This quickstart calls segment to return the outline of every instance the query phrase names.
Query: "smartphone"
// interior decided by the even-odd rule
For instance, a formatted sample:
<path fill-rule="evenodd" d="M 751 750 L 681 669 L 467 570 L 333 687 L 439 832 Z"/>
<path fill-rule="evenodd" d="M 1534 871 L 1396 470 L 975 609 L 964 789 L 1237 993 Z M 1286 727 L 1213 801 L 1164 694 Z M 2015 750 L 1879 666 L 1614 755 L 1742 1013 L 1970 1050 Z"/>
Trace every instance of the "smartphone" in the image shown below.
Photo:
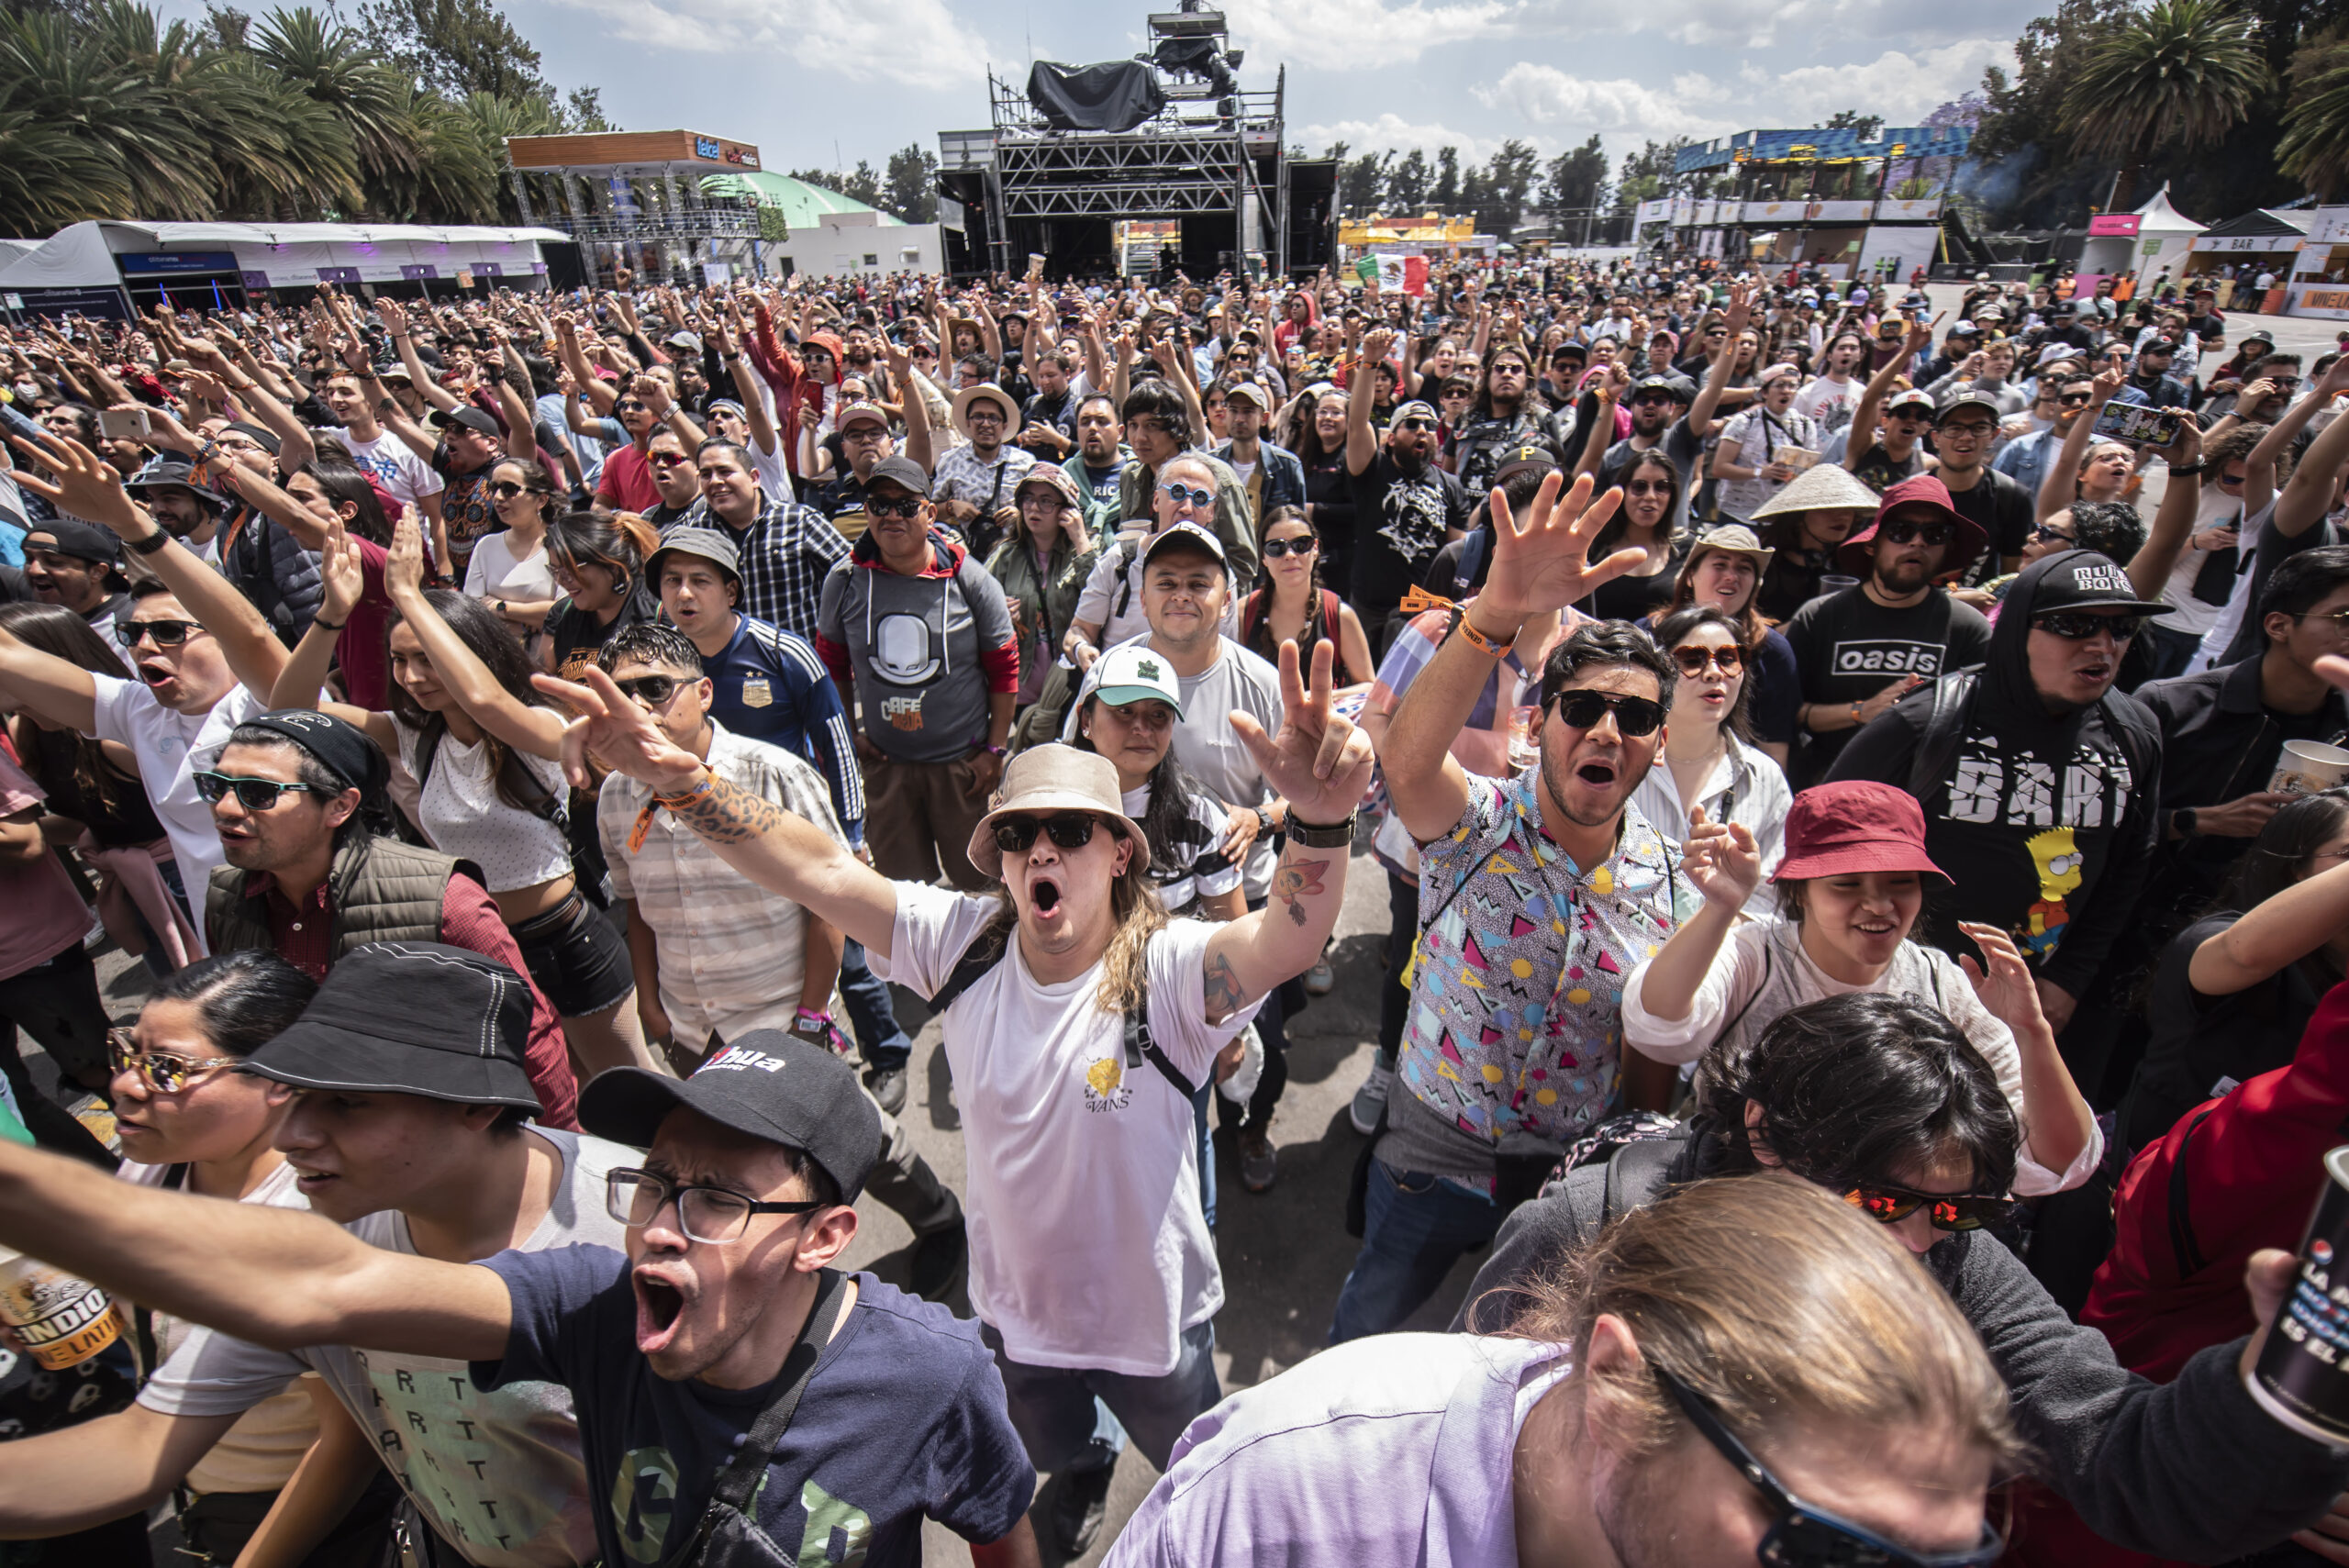
<path fill-rule="evenodd" d="M 2111 401 L 2105 404 L 2090 433 L 2135 444 L 2165 447 L 2176 440 L 2184 416 L 2176 412 L 2156 409 L 2146 406 Z"/>
<path fill-rule="evenodd" d="M 142 441 L 153 432 L 149 412 L 143 408 L 130 409 L 109 409 L 98 411 L 101 434 L 108 440 Z"/>

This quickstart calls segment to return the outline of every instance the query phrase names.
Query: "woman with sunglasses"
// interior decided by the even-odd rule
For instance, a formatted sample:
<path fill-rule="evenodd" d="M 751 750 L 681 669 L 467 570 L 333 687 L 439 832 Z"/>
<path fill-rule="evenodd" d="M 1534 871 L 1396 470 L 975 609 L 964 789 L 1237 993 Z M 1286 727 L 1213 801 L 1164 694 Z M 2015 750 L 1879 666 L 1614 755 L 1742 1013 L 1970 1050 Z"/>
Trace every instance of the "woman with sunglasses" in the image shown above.
<path fill-rule="evenodd" d="M 318 709 L 358 728 L 419 782 L 417 823 L 434 848 L 476 865 L 538 987 L 561 1017 L 565 1037 L 585 1076 L 615 1065 L 651 1066 L 652 1061 L 633 1024 L 634 974 L 625 943 L 582 890 L 573 853 L 561 751 L 564 717 L 531 686 L 532 666 L 507 626 L 475 598 L 422 587 L 420 534 L 412 507 L 396 530 L 388 573 L 392 601 L 401 618 L 390 632 L 389 648 L 396 694 L 389 712 L 319 701 L 319 690 L 345 608 L 359 590 L 358 559 L 351 543 L 332 529 L 322 557 L 328 597 L 318 620 L 290 658 L 273 695 L 273 706 Z"/>
<path fill-rule="evenodd" d="M 1660 448 L 1634 452 L 1617 482 L 1623 496 L 1618 509 L 1602 528 L 1592 548 L 1592 559 L 1603 559 L 1616 549 L 1637 548 L 1644 553 L 1641 565 L 1609 581 L 1575 608 L 1599 619 L 1638 621 L 1672 602 L 1681 567 L 1693 542 L 1693 536 L 1675 535 L 1674 519 L 1678 516 L 1681 484 L 1680 471 Z"/>
<path fill-rule="evenodd" d="M 295 1095 L 285 1085 L 238 1072 L 238 1065 L 295 1022 L 317 989 L 308 975 L 272 952 L 246 949 L 203 959 L 164 980 L 148 998 L 134 1027 L 114 1030 L 108 1042 L 115 1109 L 125 1158 L 118 1175 L 140 1185 L 170 1187 L 229 1201 L 293 1208 L 306 1207 L 294 1168 L 272 1143 Z M 186 1473 L 177 1518 L 185 1549 L 210 1562 L 234 1562 L 324 1430 L 348 1457 L 374 1469 L 372 1446 L 314 1379 L 306 1379 L 247 1409 Z M 175 1318 L 138 1309 L 133 1325 L 148 1366 L 159 1365 L 187 1336 L 189 1327 Z M 336 1562 L 333 1551 L 363 1552 L 366 1534 L 381 1530 L 384 1509 L 379 1503 L 356 1509 L 309 1562 Z"/>
<path fill-rule="evenodd" d="M 503 530 L 485 535 L 476 542 L 467 568 L 463 592 L 488 604 L 527 646 L 537 637 L 562 594 L 551 574 L 546 545 L 547 530 L 561 504 L 552 480 L 538 462 L 508 458 L 493 467 L 487 489 Z"/>
<path fill-rule="evenodd" d="M 633 513 L 573 512 L 549 525 L 546 550 L 550 576 L 563 595 L 544 620 L 543 666 L 563 679 L 575 680 L 579 671 L 595 662 L 602 648 L 629 626 L 660 617 L 660 604 L 646 579 L 644 562 L 658 548 L 659 535 L 648 520 Z"/>
<path fill-rule="evenodd" d="M 1755 746 L 1747 717 L 1748 666 L 1739 622 L 1717 608 L 1692 606 L 1666 615 L 1653 635 L 1677 670 L 1665 740 L 1631 802 L 1666 841 L 1680 844 L 1700 820 L 1742 824 L 1754 838 L 1765 878 L 1779 863 L 1783 826 L 1793 797 L 1778 764 Z M 1767 919 L 1776 908 L 1776 895 L 1757 888 L 1744 909 L 1749 918 Z"/>
<path fill-rule="evenodd" d="M 1637 1140 L 1569 1173 L 1505 1222 L 1453 1327 L 1522 1334 L 1563 1270 L 1605 1254 L 1602 1227 L 1673 1195 L 1684 1184 L 1724 1193 L 1773 1171 L 1801 1177 L 1876 1221 L 1920 1262 L 1987 1349 L 2029 1455 L 2019 1469 L 2074 1506 L 2110 1541 L 2165 1558 L 2227 1562 L 2271 1543 L 2321 1512 L 2343 1473 L 2338 1460 L 2266 1417 L 2245 1393 L 2236 1369 L 2242 1338 L 2186 1376 L 2159 1385 L 2121 1367 L 2102 1334 L 2072 1322 L 1998 1235 L 2019 1207 L 2009 1195 L 2019 1166 L 2020 1128 L 1992 1070 L 1965 1033 L 1933 1008 L 1899 997 L 1862 993 L 1822 998 L 1784 1013 L 1745 1051 L 1720 1048 L 1706 1059 L 1693 1119 L 1664 1138 Z M 2289 1282 L 2288 1258 L 2254 1271 L 2246 1303 L 2242 1265 L 2211 1270 L 2212 1297 L 2246 1316 L 2274 1307 Z M 1917 1567 L 1918 1558 L 1839 1551 L 1764 1561 Z M 2038 1543 L 2018 1529 L 2019 1548 Z"/>
<path fill-rule="evenodd" d="M 1281 506 L 1268 513 L 1262 534 L 1261 552 L 1265 570 L 1265 581 L 1247 596 L 1240 613 L 1240 642 L 1269 662 L 1277 662 L 1282 642 L 1296 641 L 1301 658 L 1309 660 L 1313 647 L 1326 639 L 1338 646 L 1338 681 L 1341 686 L 1367 683 L 1376 674 L 1366 635 L 1355 612 L 1332 591 L 1319 586 L 1318 539 L 1298 507 Z"/>
<path fill-rule="evenodd" d="M 2103 1145 L 2095 1122 L 2059 1054 L 2029 971 L 2013 941 L 1996 927 L 1967 923 L 1961 928 L 1987 962 L 1960 961 L 1909 940 L 1926 902 L 1925 876 L 1951 879 L 1927 854 L 1923 814 L 1913 797 L 1887 784 L 1852 780 L 1818 785 L 1797 795 L 1784 823 L 1784 857 L 1769 878 L 1777 890 L 1777 914 L 1769 919 L 1740 921 L 1764 879 L 1761 846 L 1743 824 L 1698 821 L 1684 841 L 1684 866 L 1706 905 L 1631 974 L 1621 1001 L 1625 1042 L 1653 1061 L 1684 1066 L 1713 1051 L 1748 1048 L 1783 1012 L 1824 996 L 1873 991 L 1918 1002 L 1944 1013 L 1991 1065 L 2024 1130 L 2017 1190 L 2034 1195 L 2079 1186 L 2094 1172 Z"/>
<path fill-rule="evenodd" d="M 2259 425 L 2237 425 L 2205 439 L 2196 511 L 2187 543 L 2159 595 L 2171 611 L 2148 629 L 2157 654 L 2155 678 L 2187 673 L 2203 639 L 2216 628 L 2228 605 L 2238 573 L 2247 564 L 2241 550 L 2243 520 L 2264 512 L 2274 494 L 2277 465 L 2250 461 L 2268 428 Z"/>

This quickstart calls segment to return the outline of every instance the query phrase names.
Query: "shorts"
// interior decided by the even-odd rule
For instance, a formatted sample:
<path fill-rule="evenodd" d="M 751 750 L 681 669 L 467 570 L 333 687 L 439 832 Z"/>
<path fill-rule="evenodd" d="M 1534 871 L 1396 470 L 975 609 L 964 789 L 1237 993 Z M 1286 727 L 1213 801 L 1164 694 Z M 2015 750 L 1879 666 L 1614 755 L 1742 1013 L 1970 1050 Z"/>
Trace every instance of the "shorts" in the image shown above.
<path fill-rule="evenodd" d="M 579 1018 L 607 1011 L 626 998 L 634 986 L 634 974 L 624 938 L 574 889 L 558 906 L 508 928 L 534 983 L 562 1018 Z"/>

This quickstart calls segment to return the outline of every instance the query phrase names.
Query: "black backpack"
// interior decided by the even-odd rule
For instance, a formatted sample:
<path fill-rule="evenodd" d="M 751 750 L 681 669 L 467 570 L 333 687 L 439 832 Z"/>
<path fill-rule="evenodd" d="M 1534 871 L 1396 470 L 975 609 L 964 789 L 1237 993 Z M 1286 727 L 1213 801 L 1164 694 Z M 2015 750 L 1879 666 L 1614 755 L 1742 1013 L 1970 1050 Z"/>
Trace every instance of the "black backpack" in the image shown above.
<path fill-rule="evenodd" d="M 1200 1091 L 1169 1060 L 1152 1038 L 1147 1019 L 1148 995 L 1146 984 L 1123 1016 L 1124 1067 L 1130 1073 L 1147 1061 L 1188 1101 Z M 1008 952 L 1009 938 L 984 932 L 963 953 L 943 983 L 928 1000 L 933 1016 L 942 1016 L 956 999 L 997 965 Z"/>
<path fill-rule="evenodd" d="M 1963 740 L 1980 679 L 1978 669 L 1967 669 L 1940 677 L 1932 686 L 1931 710 L 1912 757 L 1906 786 L 1929 817 L 1946 792 L 1946 773 Z M 2099 700 L 2108 726 L 2116 737 L 2136 781 L 2150 779 L 2161 754 L 2161 733 L 2153 720 L 2135 703 L 2115 702 L 2116 692 L 2109 690 Z"/>

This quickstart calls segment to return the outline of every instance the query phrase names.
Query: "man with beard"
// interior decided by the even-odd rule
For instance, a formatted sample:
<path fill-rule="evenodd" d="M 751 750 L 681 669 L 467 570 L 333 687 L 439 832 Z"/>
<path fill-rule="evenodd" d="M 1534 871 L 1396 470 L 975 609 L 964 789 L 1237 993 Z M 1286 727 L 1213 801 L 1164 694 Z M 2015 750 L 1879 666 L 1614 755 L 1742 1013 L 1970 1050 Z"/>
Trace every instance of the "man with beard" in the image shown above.
<path fill-rule="evenodd" d="M 1874 521 L 1842 545 L 1836 562 L 1843 572 L 1865 577 L 1856 586 L 1804 604 L 1784 628 L 1797 658 L 1803 698 L 1790 781 L 1798 788 L 1824 777 L 1854 732 L 1882 715 L 1909 692 L 1949 671 L 1979 662 L 1990 645 L 1990 625 L 1978 610 L 1953 599 L 1937 579 L 1967 567 L 1988 542 L 1981 528 L 1952 507 L 1946 487 L 1934 476 L 1921 475 L 1896 485 L 1887 494 Z"/>
<path fill-rule="evenodd" d="M 1502 453 L 1530 442 L 1549 443 L 1542 400 L 1530 389 L 1530 361 L 1525 350 L 1511 342 L 1492 349 L 1480 372 L 1474 407 L 1453 447 L 1456 473 L 1468 495 L 1480 497 L 1490 487 Z"/>
<path fill-rule="evenodd" d="M 1383 446 L 1374 434 L 1371 418 L 1375 377 L 1357 370 L 1348 391 L 1346 466 L 1357 522 L 1349 598 L 1372 639 L 1375 653 L 1382 653 L 1406 621 L 1399 606 L 1446 543 L 1464 534 L 1472 508 L 1460 481 L 1434 465 L 1439 416 L 1426 404 L 1414 400 L 1400 405 L 1386 427 Z M 1363 354 L 1367 362 L 1384 361 L 1395 335 L 1384 327 L 1372 328 L 1364 339 Z"/>
<path fill-rule="evenodd" d="M 1982 670 L 1941 675 L 1936 690 L 1869 724 L 1840 754 L 1831 776 L 1889 783 L 1918 795 L 1926 816 L 1928 851 L 1937 863 L 1966 870 L 1919 921 L 1916 939 L 1955 954 L 1965 946 L 1959 926 L 1969 920 L 2006 930 L 2033 966 L 2047 1021 L 2060 1035 L 2132 914 L 2159 840 L 2160 730 L 2151 713 L 2112 686 L 2130 642 L 2164 605 L 2139 599 L 2121 567 L 2092 550 L 2066 550 L 2032 563 L 2009 589 Z M 2083 1086 L 2093 1087 L 2098 1074 L 2073 1064 Z"/>
<path fill-rule="evenodd" d="M 232 505 L 219 493 L 195 482 L 194 466 L 177 452 L 162 452 L 153 458 L 126 484 L 126 490 L 147 506 L 157 523 L 210 564 L 217 565 L 219 520 Z"/>
<path fill-rule="evenodd" d="M 1020 413 L 1021 430 L 1017 441 L 1040 462 L 1061 462 L 1077 444 L 1076 417 L 1079 405 L 1069 381 L 1074 367 L 1059 349 L 1039 353 L 1028 366 L 1035 390 Z"/>
<path fill-rule="evenodd" d="M 1621 1063 L 1618 983 L 1671 931 L 1677 851 L 1629 803 L 1662 748 L 1664 721 L 1677 676 L 1643 630 L 1617 622 L 1577 628 L 1546 659 L 1535 709 L 1540 761 L 1509 779 L 1467 773 L 1448 750 L 1463 720 L 1528 619 L 1555 614 L 1642 562 L 1642 551 L 1625 549 L 1593 566 L 1588 551 L 1619 503 L 1611 496 L 1594 505 L 1587 475 L 1563 498 L 1557 474 L 1543 480 L 1521 527 L 1504 500 L 1494 503 L 1494 563 L 1481 594 L 1453 616 L 1453 632 L 1412 683 L 1378 748 L 1394 812 L 1421 849 L 1420 916 L 1408 1021 L 1366 1181 L 1364 1240 L 1329 1330 L 1332 1344 L 1394 1329 L 1433 1293 L 1461 1254 L 1490 1240 L 1511 1208 L 1531 1195 L 1554 1155 L 1605 1114 L 1617 1096 Z"/>
<path fill-rule="evenodd" d="M 1097 539 L 1108 539 L 1122 520 L 1122 477 L 1134 454 L 1124 446 L 1124 430 L 1116 402 L 1104 393 L 1093 392 L 1082 398 L 1075 414 L 1077 461 L 1063 469 L 1078 482 L 1087 527 Z"/>
<path fill-rule="evenodd" d="M 2048 464 L 2061 452 L 2067 433 L 2090 406 L 2095 394 L 2094 379 L 2082 368 L 2061 370 L 2052 365 L 2042 372 L 2039 388 L 2043 403 L 2051 385 L 2056 394 L 2053 424 L 2046 428 L 2032 431 L 2011 440 L 1998 452 L 1991 467 L 2023 486 L 2025 493 L 2035 499 Z"/>

